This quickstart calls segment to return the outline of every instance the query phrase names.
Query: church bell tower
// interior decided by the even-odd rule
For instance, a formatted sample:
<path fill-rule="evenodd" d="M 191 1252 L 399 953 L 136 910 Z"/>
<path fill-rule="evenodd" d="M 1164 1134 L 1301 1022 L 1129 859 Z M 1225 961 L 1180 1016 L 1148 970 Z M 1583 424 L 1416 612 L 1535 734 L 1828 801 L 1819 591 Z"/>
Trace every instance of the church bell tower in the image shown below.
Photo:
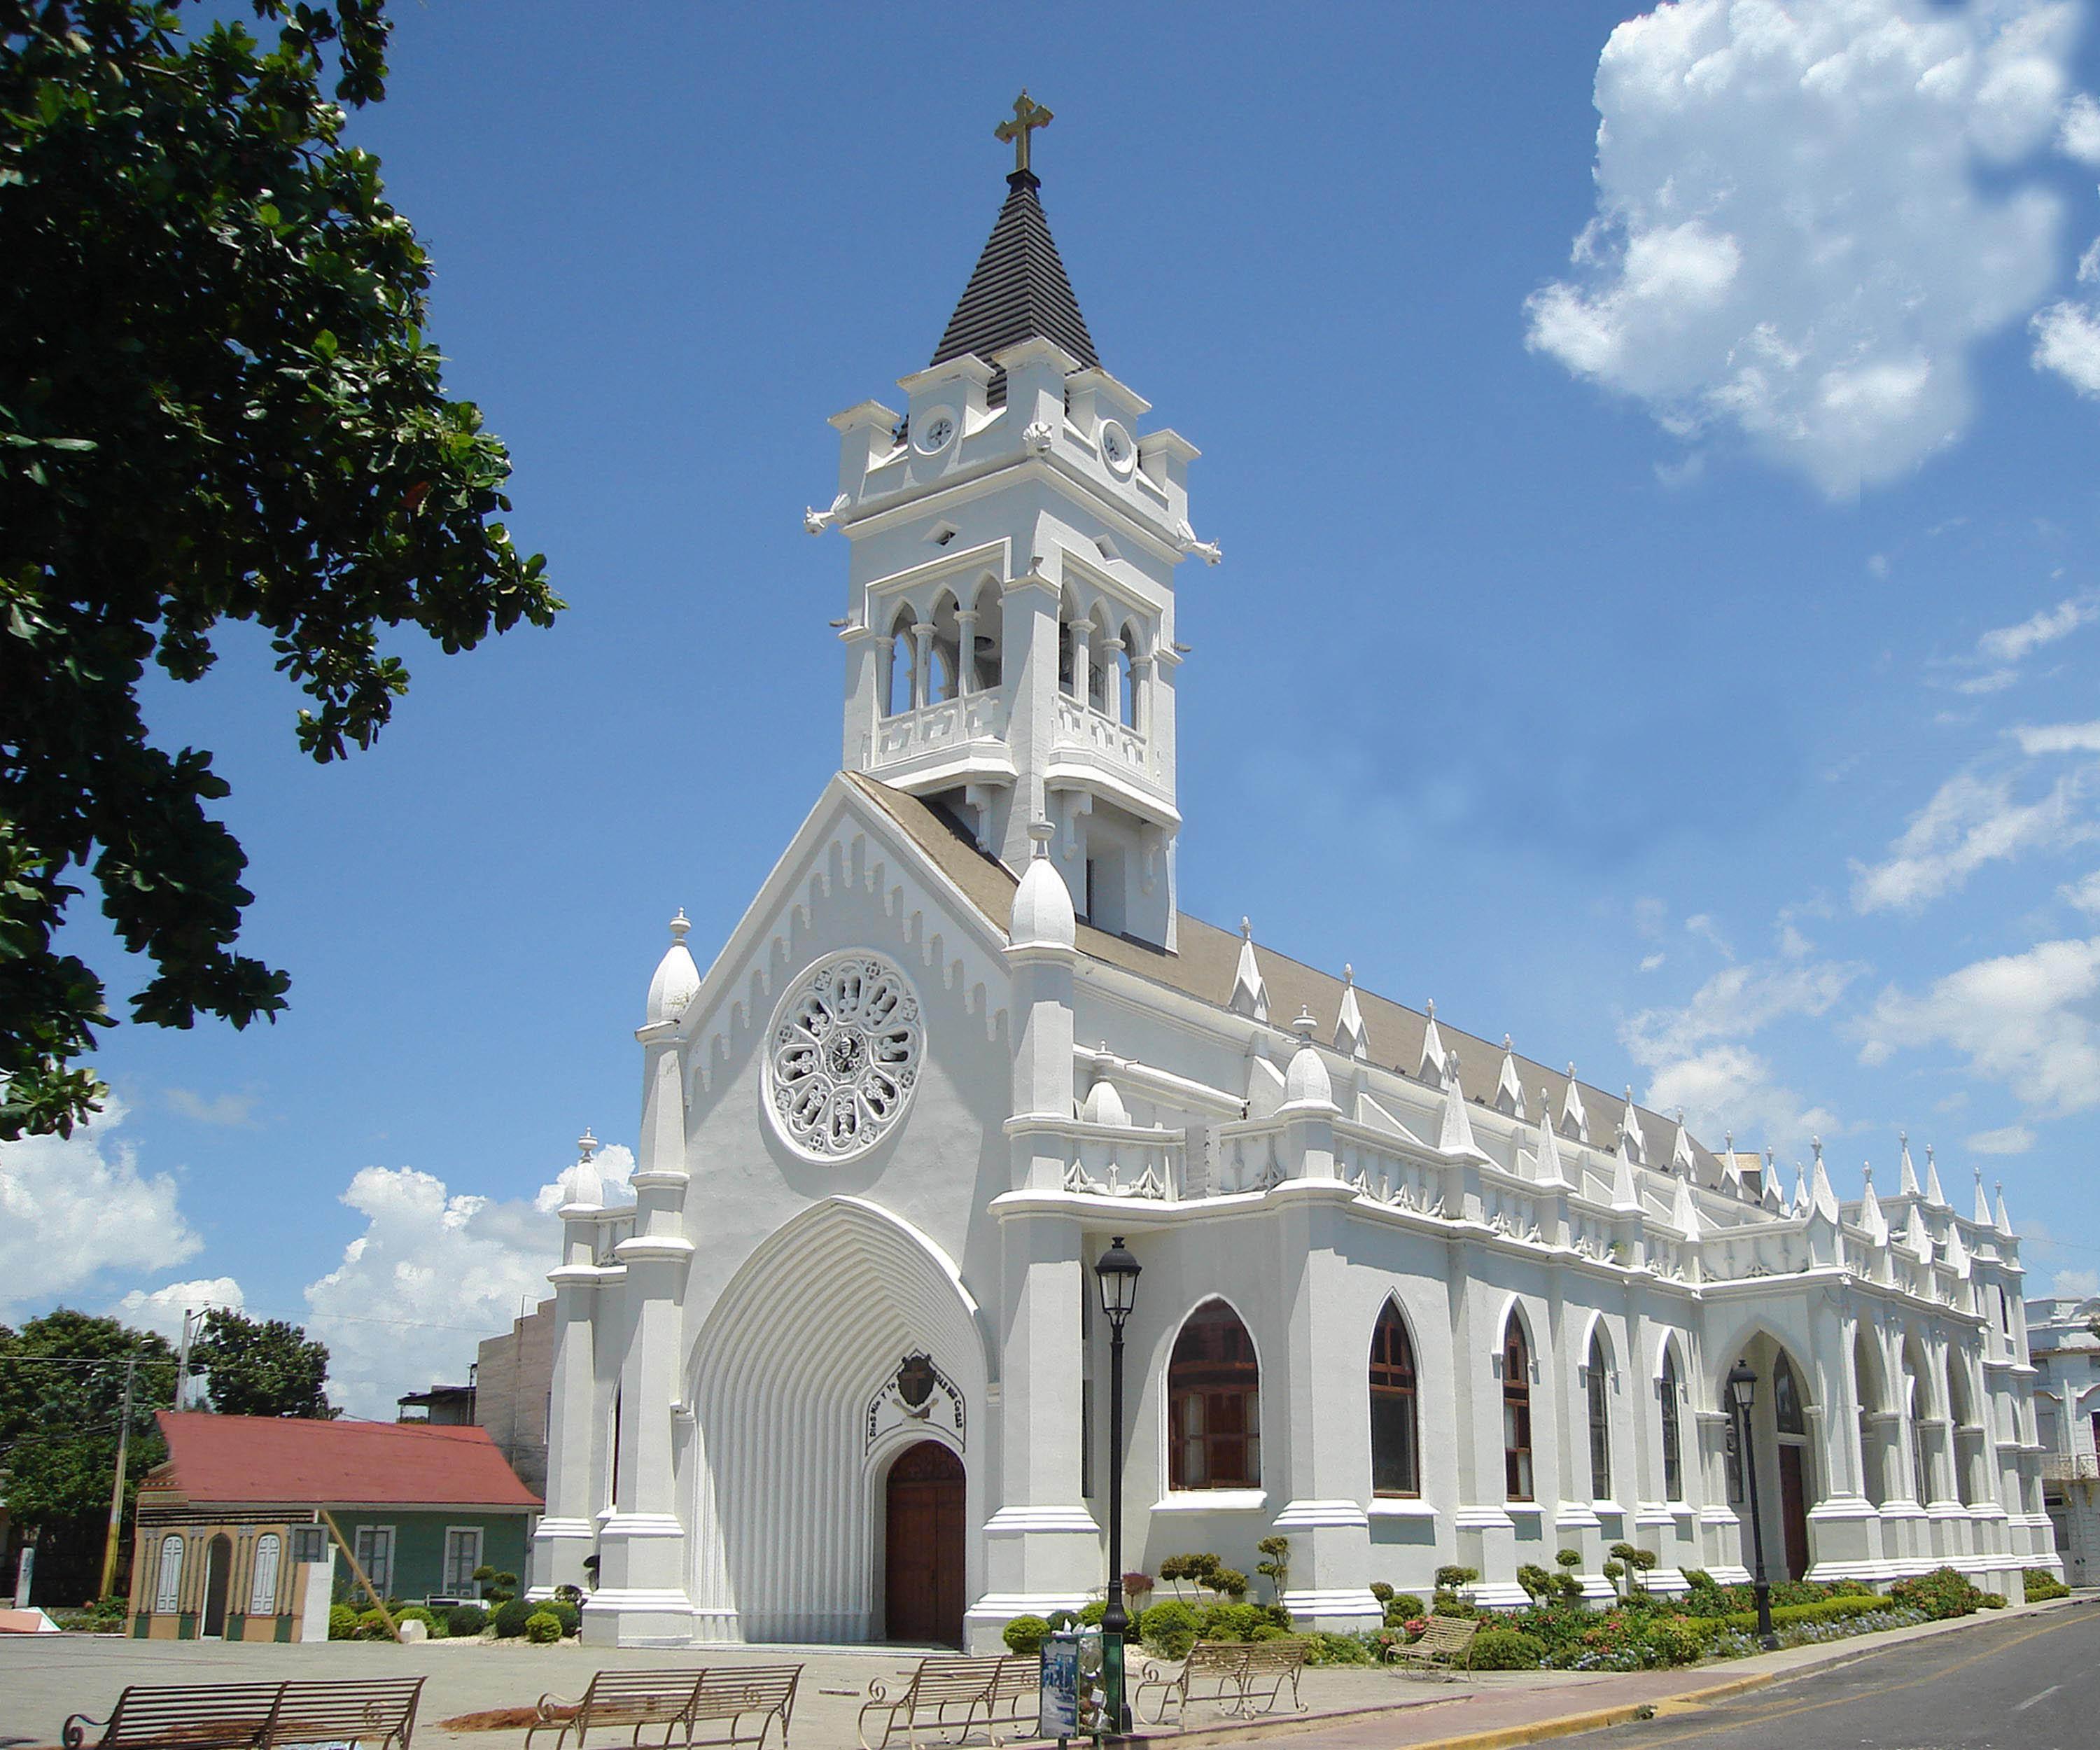
<path fill-rule="evenodd" d="M 865 401 L 832 419 L 842 439 L 838 496 L 805 518 L 813 534 L 837 525 L 850 543 L 843 765 L 924 799 L 1017 875 L 1030 860 L 1030 822 L 1046 819 L 1054 830 L 1049 851 L 1080 915 L 1101 929 L 1174 947 L 1176 808 L 1174 567 L 1192 553 L 1216 563 L 1217 548 L 1197 541 L 1188 521 L 1186 469 L 1198 452 L 1173 430 L 1137 431 L 1149 404 L 1103 368 L 1047 223 L 1030 160 L 1030 135 L 1052 117 L 1024 92 L 998 133 L 1017 152 L 1004 203 L 929 368 L 900 380 L 906 411 Z"/>

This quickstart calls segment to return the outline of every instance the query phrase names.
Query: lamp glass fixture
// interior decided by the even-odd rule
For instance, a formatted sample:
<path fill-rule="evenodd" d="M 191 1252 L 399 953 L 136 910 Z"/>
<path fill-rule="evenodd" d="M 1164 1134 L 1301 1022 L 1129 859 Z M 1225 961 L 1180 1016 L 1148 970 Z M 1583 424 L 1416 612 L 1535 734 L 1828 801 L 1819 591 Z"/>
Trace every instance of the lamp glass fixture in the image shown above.
<path fill-rule="evenodd" d="M 1727 1383 L 1733 1402 L 1737 1408 L 1747 1413 L 1753 1404 L 1758 1377 L 1745 1359 L 1740 1359 L 1727 1376 Z"/>
<path fill-rule="evenodd" d="M 1120 1329 L 1134 1307 L 1137 1281 L 1142 1268 L 1125 1245 L 1123 1236 L 1117 1236 L 1094 1266 L 1104 1312 L 1115 1328 Z"/>

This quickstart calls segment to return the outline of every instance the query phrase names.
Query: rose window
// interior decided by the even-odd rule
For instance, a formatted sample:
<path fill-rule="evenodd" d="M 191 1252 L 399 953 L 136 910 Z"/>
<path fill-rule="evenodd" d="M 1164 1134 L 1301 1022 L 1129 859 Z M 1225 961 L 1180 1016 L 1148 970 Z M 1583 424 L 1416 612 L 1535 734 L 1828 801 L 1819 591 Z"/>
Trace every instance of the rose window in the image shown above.
<path fill-rule="evenodd" d="M 785 1139 L 801 1153 L 818 1160 L 838 1161 L 862 1153 L 895 1126 L 908 1103 L 917 1079 L 924 1035 L 917 998 L 898 968 L 880 956 L 861 953 L 833 957 L 814 966 L 792 987 L 777 1012 L 770 1037 L 765 1080 L 769 1106 Z"/>

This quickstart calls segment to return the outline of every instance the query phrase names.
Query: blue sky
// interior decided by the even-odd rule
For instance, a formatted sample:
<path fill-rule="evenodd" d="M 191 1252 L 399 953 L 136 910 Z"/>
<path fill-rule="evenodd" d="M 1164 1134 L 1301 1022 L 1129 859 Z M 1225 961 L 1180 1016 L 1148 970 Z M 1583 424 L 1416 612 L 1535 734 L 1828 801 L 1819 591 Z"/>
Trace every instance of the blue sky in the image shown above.
<path fill-rule="evenodd" d="M 1005 192 L 994 127 L 1024 82 L 1057 116 L 1036 150 L 1047 210 L 1105 364 L 1197 444 L 1193 521 L 1226 562 L 1181 575 L 1182 904 L 1401 999 L 1642 1096 L 1794 1162 L 1817 1133 L 1848 1197 L 1867 1159 L 1890 1188 L 1900 1126 L 1965 1203 L 1979 1163 L 2030 1233 L 2031 1285 L 2099 1288 L 2100 872 L 2100 30 L 2078 6 L 1844 3 L 1634 9 L 1557 1 L 1496 7 L 623 8 L 617 33 L 586 10 L 530 4 L 402 8 L 388 102 L 354 121 L 439 265 L 431 330 L 515 459 L 514 527 L 573 606 L 558 624 L 453 659 L 408 645 L 413 689 L 376 751 L 320 770 L 295 753 L 293 695 L 238 633 L 207 682 L 152 698 L 160 735 L 214 751 L 256 892 L 245 945 L 293 972 L 292 1012 L 274 1028 L 111 1030 L 98 1063 L 119 1105 L 88 1133 L 0 1150 L 0 1316 L 68 1303 L 154 1319 L 207 1291 L 311 1323 L 337 1351 L 338 1392 L 361 1413 L 463 1366 L 550 1262 L 553 1223 L 535 1209 L 583 1127 L 631 1144 L 640 1094 L 633 1026 L 673 908 L 686 909 L 702 961 L 731 926 L 837 762 L 844 548 L 799 526 L 833 488 L 832 413 L 925 364 Z M 90 916 L 77 934 L 121 994 L 129 976 Z"/>

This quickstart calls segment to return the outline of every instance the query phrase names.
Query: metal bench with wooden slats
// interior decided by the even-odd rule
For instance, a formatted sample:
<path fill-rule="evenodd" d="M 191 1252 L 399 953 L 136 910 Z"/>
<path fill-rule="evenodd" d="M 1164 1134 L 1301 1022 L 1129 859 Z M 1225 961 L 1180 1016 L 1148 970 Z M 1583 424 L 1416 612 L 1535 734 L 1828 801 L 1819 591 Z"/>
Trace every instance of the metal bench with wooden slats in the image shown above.
<path fill-rule="evenodd" d="M 408 1750 L 425 1677 L 409 1678 L 346 1681 L 291 1680 L 286 1682 L 266 1742 L 271 1746 L 305 1745 L 355 1742 L 361 1750 L 382 1750 L 388 1743 Z"/>
<path fill-rule="evenodd" d="M 788 1740 L 792 1712 L 803 1665 L 796 1664 L 711 1668 L 703 1672 L 695 1689 L 686 1718 L 686 1745 L 755 1743 L 761 1750 L 774 1719 L 781 1724 L 783 1748 Z M 695 1732 L 701 1721 L 727 1721 L 727 1736 L 695 1738 Z M 755 1739 L 744 1735 L 743 1720 L 757 1716 L 760 1729 Z"/>
<path fill-rule="evenodd" d="M 589 1731 L 596 1727 L 631 1728 L 633 1743 L 640 1747 L 644 1730 L 661 1726 L 667 1746 L 675 1729 L 685 1726 L 690 1738 L 691 1714 L 696 1692 L 707 1674 L 704 1669 L 666 1670 L 597 1671 L 580 1698 L 572 1700 L 550 1693 L 541 1695 L 536 1705 L 536 1719 L 526 1733 L 527 1750 L 538 1734 L 554 1730 L 554 1750 L 562 1750 L 571 1731 L 580 1750 Z"/>
<path fill-rule="evenodd" d="M 1158 1698 L 1151 1723 L 1166 1724 L 1170 1705 L 1177 1721 L 1190 1702 L 1214 1702 L 1234 1710 L 1244 1704 L 1246 1643 L 1197 1641 L 1176 1668 L 1147 1661 L 1132 1700 L 1134 1709 L 1142 1715 L 1146 1694 L 1157 1690 Z"/>
<path fill-rule="evenodd" d="M 1287 1684 L 1291 1690 L 1291 1708 L 1301 1713 L 1308 1710 L 1299 1695 L 1299 1678 L 1309 1651 L 1309 1642 L 1302 1637 L 1285 1636 L 1248 1643 L 1243 1649 L 1241 1702 L 1237 1711 L 1244 1717 L 1251 1717 L 1255 1713 L 1274 1713 L 1281 1705 L 1281 1690 Z"/>
<path fill-rule="evenodd" d="M 106 1722 L 77 1713 L 65 1720 L 60 1735 L 68 1750 L 160 1750 L 170 1744 L 185 1750 L 272 1750 L 272 1747 L 354 1739 L 373 1750 L 408 1750 L 415 1712 L 425 1678 L 288 1682 L 179 1686 L 139 1685 L 126 1686 Z"/>
<path fill-rule="evenodd" d="M 893 1699 L 882 1679 L 872 1680 L 856 1725 L 863 1750 L 882 1750 L 899 1730 L 916 1750 L 921 1732 L 956 1732 L 958 1742 L 981 1724 L 995 1745 L 1002 1744 L 1001 1726 L 1025 1727 L 1017 1735 L 1035 1736 L 1039 1664 L 1034 1657 L 1011 1655 L 995 1657 L 934 1656 L 921 1660 L 902 1691 Z M 880 1740 L 870 1742 L 870 1717 L 880 1717 Z"/>
<path fill-rule="evenodd" d="M 73 1714 L 64 1721 L 60 1735 L 66 1750 L 159 1750 L 159 1747 L 178 1743 L 186 1750 L 262 1750 L 284 1688 L 282 1682 L 174 1686 L 135 1685 L 126 1687 L 106 1721 L 96 1721 L 84 1713 Z"/>
<path fill-rule="evenodd" d="M 1432 1615 L 1420 1640 L 1407 1645 L 1396 1643 L 1388 1650 L 1388 1659 L 1412 1673 L 1449 1672 L 1470 1667 L 1471 1642 L 1480 1625 L 1477 1619 Z"/>

